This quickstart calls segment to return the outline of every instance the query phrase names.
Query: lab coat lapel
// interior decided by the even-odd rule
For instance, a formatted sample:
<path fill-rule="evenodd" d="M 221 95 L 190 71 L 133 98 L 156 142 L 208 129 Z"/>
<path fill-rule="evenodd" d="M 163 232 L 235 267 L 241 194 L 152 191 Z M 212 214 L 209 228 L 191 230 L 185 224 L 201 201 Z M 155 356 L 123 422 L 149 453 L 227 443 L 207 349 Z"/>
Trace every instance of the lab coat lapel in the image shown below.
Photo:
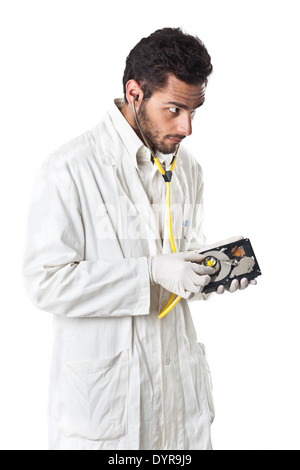
<path fill-rule="evenodd" d="M 149 239 L 156 242 L 156 246 L 162 251 L 162 243 L 159 231 L 158 223 L 147 195 L 145 191 L 137 171 L 132 161 L 125 153 L 119 164 L 116 172 L 120 196 L 126 197 L 129 207 L 129 213 L 132 218 L 131 223 L 140 233 L 141 238 Z"/>
<path fill-rule="evenodd" d="M 138 232 L 139 228 L 142 237 L 156 243 L 150 243 L 151 251 L 162 251 L 162 242 L 159 231 L 158 221 L 156 218 L 147 195 L 144 189 L 133 160 L 115 128 L 110 118 L 106 115 L 106 119 L 97 127 L 97 142 L 99 149 L 99 157 L 105 164 L 115 166 L 115 170 L 117 189 L 119 198 L 123 198 L 120 207 L 128 207 L 130 216 L 133 220 L 136 216 L 136 221 L 131 220 L 131 224 L 136 226 Z M 140 228 L 138 226 L 140 221 Z M 126 205 L 124 199 L 127 203 Z"/>

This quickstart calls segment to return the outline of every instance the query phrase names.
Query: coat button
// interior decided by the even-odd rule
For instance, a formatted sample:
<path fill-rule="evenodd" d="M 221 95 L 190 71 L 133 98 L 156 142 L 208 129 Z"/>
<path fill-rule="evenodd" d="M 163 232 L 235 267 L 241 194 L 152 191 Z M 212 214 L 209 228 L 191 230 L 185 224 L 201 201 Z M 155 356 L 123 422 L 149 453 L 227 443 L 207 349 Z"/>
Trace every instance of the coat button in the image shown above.
<path fill-rule="evenodd" d="M 164 363 L 165 365 L 169 365 L 170 363 L 170 358 L 169 357 L 165 357 L 164 359 Z"/>

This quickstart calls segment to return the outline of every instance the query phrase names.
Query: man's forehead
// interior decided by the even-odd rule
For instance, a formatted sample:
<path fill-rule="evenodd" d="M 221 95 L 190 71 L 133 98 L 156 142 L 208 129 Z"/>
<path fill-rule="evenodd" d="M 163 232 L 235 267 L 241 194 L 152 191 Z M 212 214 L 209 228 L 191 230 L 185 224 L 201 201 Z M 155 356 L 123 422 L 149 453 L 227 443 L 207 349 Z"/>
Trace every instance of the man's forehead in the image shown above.
<path fill-rule="evenodd" d="M 192 85 L 188 84 L 182 81 L 177 79 L 174 75 L 169 76 L 169 77 L 165 87 L 161 90 L 157 90 L 157 94 L 166 104 L 181 105 L 182 109 L 189 108 L 195 108 L 201 106 L 205 100 L 206 83 Z"/>

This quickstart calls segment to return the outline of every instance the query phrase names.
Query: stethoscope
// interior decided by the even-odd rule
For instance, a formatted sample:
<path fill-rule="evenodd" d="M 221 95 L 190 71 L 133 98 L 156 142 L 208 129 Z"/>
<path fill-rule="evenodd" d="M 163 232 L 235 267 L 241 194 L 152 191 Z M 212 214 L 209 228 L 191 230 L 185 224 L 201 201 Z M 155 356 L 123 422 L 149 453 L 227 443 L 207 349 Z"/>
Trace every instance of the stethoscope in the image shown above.
<path fill-rule="evenodd" d="M 140 97 L 138 95 L 134 97 L 132 103 L 135 120 L 138 127 L 140 133 L 145 143 L 149 150 L 151 155 L 159 170 L 166 184 L 166 199 L 167 215 L 170 239 L 170 243 L 173 253 L 176 253 L 176 250 L 172 230 L 171 218 L 170 199 L 170 185 L 172 177 L 173 171 L 175 167 L 176 160 L 179 148 L 179 145 L 177 146 L 176 151 L 173 157 L 171 164 L 170 170 L 166 171 L 163 169 L 157 157 L 153 153 L 141 128 L 139 120 L 137 116 L 135 105 L 135 101 Z M 181 300 L 181 296 L 176 296 L 176 294 L 172 294 L 172 295 L 167 303 L 163 308 L 160 313 L 158 317 L 160 319 L 167 315 L 174 306 Z"/>

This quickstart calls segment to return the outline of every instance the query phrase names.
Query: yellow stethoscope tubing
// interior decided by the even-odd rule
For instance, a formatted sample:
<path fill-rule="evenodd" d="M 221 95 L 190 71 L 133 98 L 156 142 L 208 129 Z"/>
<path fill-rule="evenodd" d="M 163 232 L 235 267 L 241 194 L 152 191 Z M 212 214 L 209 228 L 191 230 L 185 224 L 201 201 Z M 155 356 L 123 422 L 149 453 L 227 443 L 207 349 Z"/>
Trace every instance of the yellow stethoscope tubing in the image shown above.
<path fill-rule="evenodd" d="M 169 231 L 170 243 L 173 253 L 176 253 L 176 249 L 173 236 L 171 220 L 170 197 L 170 182 L 166 182 L 166 198 L 167 218 Z M 172 295 L 167 303 L 161 311 L 158 317 L 160 319 L 167 315 L 180 300 L 181 300 L 181 296 L 176 296 L 176 294 L 172 294 Z M 165 172 L 162 167 L 157 157 L 154 157 L 155 162 L 161 174 L 165 176 Z M 174 156 L 170 171 L 172 172 L 174 169 L 177 156 Z"/>
<path fill-rule="evenodd" d="M 173 253 L 176 253 L 176 249 L 173 236 L 172 229 L 171 219 L 170 200 L 170 182 L 166 182 L 166 190 L 167 188 L 166 194 L 166 198 L 167 216 L 169 232 L 170 242 Z M 165 176 L 165 172 L 161 166 L 161 165 L 157 157 L 154 158 L 154 159 L 161 174 Z M 170 171 L 172 172 L 174 169 L 177 156 L 174 156 Z"/>

